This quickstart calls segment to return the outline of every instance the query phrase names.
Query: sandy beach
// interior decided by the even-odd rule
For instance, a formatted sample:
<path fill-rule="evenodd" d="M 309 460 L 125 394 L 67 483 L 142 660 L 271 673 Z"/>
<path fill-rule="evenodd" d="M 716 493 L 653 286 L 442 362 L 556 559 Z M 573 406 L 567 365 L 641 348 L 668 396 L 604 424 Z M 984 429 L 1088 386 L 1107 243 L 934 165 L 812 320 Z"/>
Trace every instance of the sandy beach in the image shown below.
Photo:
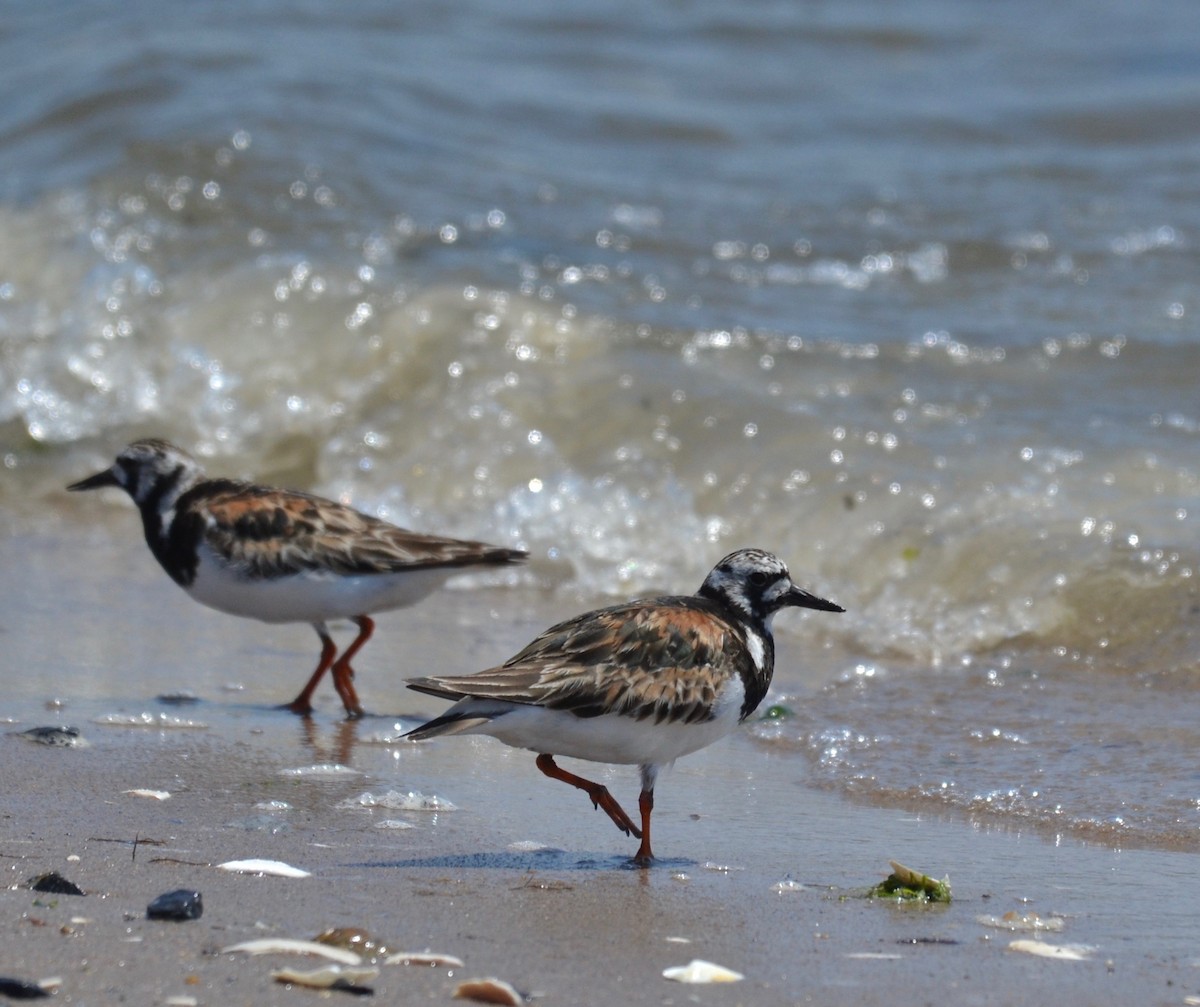
<path fill-rule="evenodd" d="M 226 951 L 247 940 L 307 940 L 336 927 L 370 934 L 372 975 L 354 980 L 380 1004 L 449 1004 L 464 979 L 496 976 L 536 1005 L 1200 1007 L 1200 285 L 1200 148 L 1182 124 L 1200 119 L 1200 2 L 899 3 L 323 3 L 48 3 L 6 5 L 0 52 L 9 85 L 0 115 L 0 891 L 0 1007 L 26 983 L 45 983 L 58 1003 L 96 1007 L 293 1007 L 353 996 L 277 983 L 272 971 L 317 969 L 317 959 Z M 638 596 L 693 593 L 722 556 L 749 546 L 772 551 L 804 588 L 846 610 L 778 613 L 772 721 L 755 721 L 663 772 L 656 783 L 652 868 L 629 866 L 638 843 L 523 753 L 486 738 L 398 739 L 447 704 L 404 687 L 410 677 L 471 674 L 503 662 L 554 622 Z M 309 625 L 266 625 L 203 609 L 169 579 L 147 548 L 137 506 L 118 488 L 68 493 L 140 437 L 161 437 L 194 454 L 212 477 L 306 490 L 407 528 L 527 550 L 527 565 L 470 577 L 410 610 L 384 613 L 353 667 L 367 717 L 351 723 L 327 680 L 308 720 L 283 711 L 316 667 L 320 642 Z M 950 904 L 916 905 L 866 897 L 895 861 L 951 883 Z M 638 770 L 562 760 L 637 814 Z M 182 922 L 146 918 L 152 900 L 181 888 L 201 893 L 203 914 Z M 742 974 L 729 984 L 681 985 L 663 975 L 698 958 Z M 245 860 L 290 864 L 296 877 L 221 868 Z M 463 963 L 409 966 L 387 958 L 428 951 Z M 75 744 L 41 744 L 29 731 L 70 728 Z M 31 890 L 50 871 L 84 894 Z M 242 513 L 238 532 L 267 533 Z"/>
<path fill-rule="evenodd" d="M 209 613 L 170 586 L 135 539 L 98 528 L 84 537 L 55 531 L 4 538 L 6 677 L 0 712 L 5 767 L 0 858 L 9 880 L 2 894 L 0 976 L 61 981 L 56 1000 L 76 1004 L 301 1004 L 323 995 L 274 982 L 272 968 L 316 968 L 312 959 L 221 953 L 226 946 L 261 937 L 311 938 L 329 927 L 361 927 L 392 953 L 431 950 L 464 960 L 454 969 L 383 964 L 369 984 L 378 1002 L 446 1002 L 462 979 L 495 975 L 545 1004 L 849 1004 L 1184 1003 L 1200 990 L 1194 907 L 1195 855 L 1159 850 L 1117 850 L 1018 830 L 862 806 L 807 786 L 801 767 L 742 732 L 679 763 L 659 781 L 655 846 L 663 861 L 646 872 L 626 866 L 635 846 L 578 794 L 539 775 L 530 756 L 484 738 L 416 745 L 388 740 L 440 704 L 403 690 L 402 678 L 435 670 L 470 671 L 502 658 L 563 612 L 562 600 L 489 591 L 447 592 L 433 605 L 381 618 L 378 637 L 359 662 L 359 692 L 374 716 L 348 724 L 328 687 L 311 722 L 271 709 L 302 685 L 316 646 L 306 627 L 268 627 Z M 890 859 L 951 880 L 955 899 L 949 906 L 900 906 L 860 897 L 887 872 Z M 181 887 L 202 893 L 204 916 L 188 923 L 147 920 L 145 907 L 157 895 Z M 730 985 L 686 986 L 663 979 L 663 970 L 698 957 L 744 974 Z M 228 873 L 215 865 L 247 858 L 278 860 L 312 873 L 303 879 Z M 382 801 L 389 793 L 434 796 L 455 810 L 413 811 L 363 806 L 363 794 Z M 46 746 L 19 737 L 27 728 L 54 724 L 78 727 L 85 747 Z M 1012 933 L 981 921 L 1011 912 L 1056 921 L 1057 933 Z M 1079 948 L 1082 960 L 1047 959 L 1008 949 L 1019 938 Z M 26 879 L 55 870 L 87 892 L 83 897 L 31 892 Z M 598 771 L 620 801 L 635 801 L 636 771 L 618 766 Z M 802 638 L 781 636 L 780 662 L 802 661 Z M 198 697 L 183 706 L 157 699 L 184 689 Z M 162 801 L 128 791 L 166 791 Z"/>

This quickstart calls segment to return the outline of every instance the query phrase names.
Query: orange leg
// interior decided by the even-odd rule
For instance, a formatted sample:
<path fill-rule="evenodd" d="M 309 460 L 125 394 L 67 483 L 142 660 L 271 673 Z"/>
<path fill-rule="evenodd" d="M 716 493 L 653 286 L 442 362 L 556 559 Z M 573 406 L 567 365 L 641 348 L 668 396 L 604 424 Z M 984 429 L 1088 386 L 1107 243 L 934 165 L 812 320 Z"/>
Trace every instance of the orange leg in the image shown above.
<path fill-rule="evenodd" d="M 309 716 L 314 711 L 310 700 L 320 680 L 333 664 L 336 653 L 336 646 L 323 624 L 313 624 L 322 641 L 322 652 L 318 665 L 306 685 L 292 702 L 285 704 L 283 708 L 304 716 Z"/>
<path fill-rule="evenodd" d="M 557 766 L 551 754 L 539 754 L 536 760 L 536 764 L 540 771 L 549 777 L 569 784 L 584 791 L 590 798 L 594 806 L 604 811 L 622 832 L 640 839 L 643 834 L 611 795 L 605 786 L 593 782 L 568 772 Z M 648 824 L 648 814 L 643 813 L 643 822 Z M 643 847 L 649 848 L 643 839 Z"/>
<path fill-rule="evenodd" d="M 639 808 L 641 819 L 641 840 L 638 851 L 633 860 L 634 864 L 641 867 L 649 867 L 654 859 L 650 845 L 650 821 L 654 803 L 653 789 L 644 790 L 639 794 Z"/>
<path fill-rule="evenodd" d="M 349 718 L 354 719 L 361 718 L 364 714 L 352 682 L 354 672 L 350 664 L 352 659 L 372 635 L 375 627 L 373 620 L 366 616 L 360 616 L 352 620 L 359 628 L 359 634 L 333 665 L 332 670 L 333 684 L 342 700 Z"/>

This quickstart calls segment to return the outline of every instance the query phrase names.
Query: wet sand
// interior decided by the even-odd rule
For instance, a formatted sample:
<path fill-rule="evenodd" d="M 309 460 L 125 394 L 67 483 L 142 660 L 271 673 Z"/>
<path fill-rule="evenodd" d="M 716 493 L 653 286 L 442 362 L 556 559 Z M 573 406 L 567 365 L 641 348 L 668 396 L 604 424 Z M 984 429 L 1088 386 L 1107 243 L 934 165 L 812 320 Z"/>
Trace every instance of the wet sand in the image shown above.
<path fill-rule="evenodd" d="M 445 1002 L 461 978 L 495 975 L 550 1004 L 840 1004 L 1181 1003 L 1199 991 L 1194 854 L 1104 848 L 1022 831 L 861 806 L 806 786 L 804 765 L 775 755 L 744 732 L 681 761 L 658 784 L 655 847 L 663 861 L 647 872 L 627 867 L 635 845 L 576 792 L 539 775 L 530 756 L 486 739 L 450 739 L 416 746 L 383 740 L 443 704 L 403 690 L 403 677 L 437 671 L 471 671 L 503 658 L 564 611 L 564 603 L 520 592 L 447 592 L 434 604 L 381 618 L 378 636 L 359 661 L 359 696 L 382 715 L 346 724 L 330 687 L 322 688 L 317 716 L 307 722 L 270 708 L 299 689 L 316 654 L 315 636 L 304 627 L 267 627 L 206 612 L 167 583 L 133 533 L 99 527 L 83 538 L 57 532 L 0 540 L 5 654 L 1 856 L 9 884 L 0 895 L 1 974 L 32 980 L 60 977 L 58 1000 L 71 1003 L 299 1004 L 320 995 L 274 983 L 269 970 L 317 963 L 280 955 L 258 958 L 219 953 L 227 945 L 263 936 L 310 938 L 328 927 L 357 926 L 397 951 L 436 950 L 465 960 L 461 970 L 382 965 L 371 985 L 379 1002 Z M 893 859 L 951 880 L 956 899 L 947 907 L 898 906 L 860 898 Z M 1007 950 L 1015 935 L 978 922 L 1011 911 L 1063 918 L 1063 930 L 1046 941 L 1093 948 L 1087 961 L 1051 961 Z M 160 893 L 185 886 L 202 892 L 205 914 L 191 923 L 148 921 L 145 906 Z M 663 980 L 662 970 L 697 958 L 720 962 L 747 977 L 727 986 L 684 986 Z M 391 791 L 433 794 L 458 806 L 438 813 L 343 807 L 344 802 Z M 279 860 L 313 872 L 303 879 L 228 874 L 213 865 L 252 857 Z M 50 747 L 25 741 L 16 732 L 45 723 L 80 727 L 88 747 Z M 39 895 L 24 880 L 53 869 L 84 888 L 85 897 Z M 636 770 L 591 767 L 627 807 L 636 801 Z M 800 632 L 780 634 L 780 662 L 800 662 L 804 641 Z M 104 721 L 144 715 L 195 725 L 134 727 Z M 199 701 L 179 707 L 154 697 L 190 688 Z M 354 774 L 292 774 L 331 763 Z M 164 802 L 124 793 L 139 788 L 170 792 Z M 780 895 L 772 887 L 788 877 L 804 887 Z"/>

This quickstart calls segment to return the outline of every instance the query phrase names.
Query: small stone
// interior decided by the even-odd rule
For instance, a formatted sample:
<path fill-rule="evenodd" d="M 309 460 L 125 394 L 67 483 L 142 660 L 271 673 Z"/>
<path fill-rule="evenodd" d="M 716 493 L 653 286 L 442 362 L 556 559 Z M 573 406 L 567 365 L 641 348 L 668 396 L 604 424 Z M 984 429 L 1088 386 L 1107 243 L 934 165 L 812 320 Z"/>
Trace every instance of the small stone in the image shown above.
<path fill-rule="evenodd" d="M 149 904 L 146 912 L 147 918 L 180 921 L 193 920 L 201 917 L 203 910 L 201 893 L 188 889 L 178 889 L 160 895 Z"/>

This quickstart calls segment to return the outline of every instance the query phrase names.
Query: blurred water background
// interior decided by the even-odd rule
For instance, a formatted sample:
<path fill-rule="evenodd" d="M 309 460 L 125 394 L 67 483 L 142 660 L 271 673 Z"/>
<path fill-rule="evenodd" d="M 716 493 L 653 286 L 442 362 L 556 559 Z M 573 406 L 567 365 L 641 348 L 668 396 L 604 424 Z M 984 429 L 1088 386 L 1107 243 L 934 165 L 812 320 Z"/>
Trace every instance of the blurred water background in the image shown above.
<path fill-rule="evenodd" d="M 305 2 L 72 4 L 8 4 L 0 28 L 6 99 L 0 110 L 0 504 L 7 536 L 70 531 L 63 485 L 103 465 L 134 436 L 164 435 L 197 452 L 214 471 L 318 490 L 408 526 L 522 544 L 535 555 L 524 585 L 554 591 L 561 610 L 646 592 L 691 591 L 724 551 L 754 544 L 780 552 L 801 582 L 847 606 L 845 617 L 782 618 L 778 688 L 792 715 L 756 728 L 810 782 L 869 800 L 1124 843 L 1200 849 L 1200 668 L 1197 661 L 1200 374 L 1200 7 L 1190 0 L 969 4 L 949 0 L 731 3 Z M 129 548 L 141 548 L 128 506 L 87 500 Z M 798 684 L 807 652 L 829 667 L 818 688 Z"/>

